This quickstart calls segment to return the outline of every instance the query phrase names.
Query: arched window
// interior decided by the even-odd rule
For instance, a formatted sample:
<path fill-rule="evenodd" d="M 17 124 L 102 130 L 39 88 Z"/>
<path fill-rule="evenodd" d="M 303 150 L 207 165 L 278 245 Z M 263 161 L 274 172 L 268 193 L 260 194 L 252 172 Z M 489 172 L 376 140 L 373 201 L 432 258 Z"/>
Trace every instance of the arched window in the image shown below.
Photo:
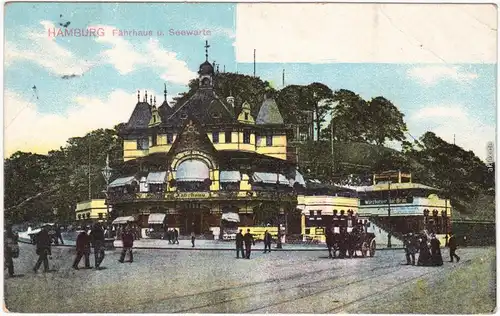
<path fill-rule="evenodd" d="M 210 177 L 210 172 L 208 167 L 202 160 L 196 159 L 190 159 L 192 160 L 187 160 L 180 163 L 177 168 L 176 173 L 177 188 L 181 191 L 205 191 L 209 190 L 211 184 Z"/>

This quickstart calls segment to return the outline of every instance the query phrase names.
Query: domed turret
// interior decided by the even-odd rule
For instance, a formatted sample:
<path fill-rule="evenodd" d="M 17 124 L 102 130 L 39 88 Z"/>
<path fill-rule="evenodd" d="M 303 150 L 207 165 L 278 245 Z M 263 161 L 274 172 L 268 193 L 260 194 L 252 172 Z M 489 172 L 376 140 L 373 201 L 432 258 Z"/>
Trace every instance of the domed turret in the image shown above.
<path fill-rule="evenodd" d="M 213 75 L 214 73 L 214 69 L 211 63 L 207 61 L 206 61 L 200 65 L 198 74 L 202 76 L 203 75 Z"/>

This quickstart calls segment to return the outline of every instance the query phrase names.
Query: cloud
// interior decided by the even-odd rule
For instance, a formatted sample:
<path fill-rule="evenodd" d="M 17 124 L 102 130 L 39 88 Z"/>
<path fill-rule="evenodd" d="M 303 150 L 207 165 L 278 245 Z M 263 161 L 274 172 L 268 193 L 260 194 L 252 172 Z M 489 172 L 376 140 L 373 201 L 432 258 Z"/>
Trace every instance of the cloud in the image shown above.
<path fill-rule="evenodd" d="M 68 138 L 82 136 L 93 130 L 101 128 L 112 128 L 120 122 L 127 122 L 135 106 L 137 98 L 135 93 L 128 93 L 122 90 L 115 90 L 103 99 L 92 96 L 76 96 L 73 101 L 74 106 L 70 107 L 65 113 L 39 113 L 35 103 L 30 102 L 11 90 L 6 90 L 4 97 L 4 157 L 8 157 L 13 153 L 19 150 L 44 154 L 65 145 Z M 156 95 L 152 88 L 149 93 Z"/>
<path fill-rule="evenodd" d="M 245 63 L 253 62 L 253 50 L 257 49 L 257 58 L 259 62 L 291 63 L 295 62 L 314 63 L 342 62 L 375 63 L 496 63 L 497 49 L 497 17 L 496 6 L 489 4 L 398 4 L 312 3 L 308 4 L 272 3 L 238 3 L 236 10 L 236 34 L 235 49 L 237 61 Z"/>
<path fill-rule="evenodd" d="M 472 150 L 480 159 L 485 160 L 487 151 L 486 149 L 488 142 L 495 141 L 495 126 L 484 123 L 472 115 L 463 105 L 457 104 L 442 104 L 440 105 L 430 105 L 422 108 L 412 115 L 410 117 L 408 124 L 410 131 L 414 136 L 421 135 L 428 131 L 434 132 L 438 136 L 450 143 L 453 143 L 455 138 L 455 144 L 467 150 Z"/>
<path fill-rule="evenodd" d="M 104 29 L 104 36 L 100 36 L 95 39 L 98 43 L 111 45 L 111 48 L 102 51 L 100 55 L 103 62 L 111 64 L 117 69 L 120 74 L 125 75 L 140 68 L 153 68 L 160 72 L 160 77 L 164 80 L 174 83 L 185 84 L 196 77 L 196 73 L 188 69 L 186 62 L 178 59 L 177 54 L 164 49 L 157 39 L 149 39 L 146 45 L 136 46 L 122 37 L 117 36 L 113 36 L 113 31 L 116 27 L 104 25 L 96 25 L 91 28 L 100 28 Z"/>
<path fill-rule="evenodd" d="M 477 73 L 469 72 L 458 66 L 422 66 L 420 67 L 414 67 L 408 70 L 407 74 L 409 77 L 414 79 L 421 84 L 427 86 L 435 85 L 437 83 L 442 80 L 452 80 L 461 83 L 466 83 L 474 80 L 478 78 Z"/>
<path fill-rule="evenodd" d="M 43 30 L 39 29 L 35 31 L 28 31 L 24 37 L 30 41 L 29 46 L 23 47 L 10 42 L 6 42 L 5 47 L 5 62 L 7 66 L 18 60 L 25 60 L 33 62 L 41 66 L 46 69 L 51 73 L 60 76 L 71 74 L 82 75 L 96 64 L 93 62 L 83 60 L 76 56 L 70 51 L 66 49 L 56 42 L 56 37 L 48 35 L 49 30 L 53 30 L 55 26 L 51 21 L 42 21 L 39 23 L 43 26 Z"/>

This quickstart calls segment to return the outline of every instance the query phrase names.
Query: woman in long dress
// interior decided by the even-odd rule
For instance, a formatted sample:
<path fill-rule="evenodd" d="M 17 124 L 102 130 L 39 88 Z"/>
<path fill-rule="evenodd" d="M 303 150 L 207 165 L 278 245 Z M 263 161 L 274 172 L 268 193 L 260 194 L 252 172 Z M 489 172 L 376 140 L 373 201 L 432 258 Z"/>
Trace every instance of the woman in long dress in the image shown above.
<path fill-rule="evenodd" d="M 431 255 L 427 242 L 427 237 L 423 234 L 420 239 L 419 251 L 419 255 L 417 265 L 422 266 L 428 266 L 432 264 L 431 259 Z"/>
<path fill-rule="evenodd" d="M 440 241 L 436 238 L 435 234 L 432 234 L 430 244 L 431 244 L 431 248 L 432 264 L 436 266 L 440 266 L 443 265 L 443 261 L 440 249 Z"/>

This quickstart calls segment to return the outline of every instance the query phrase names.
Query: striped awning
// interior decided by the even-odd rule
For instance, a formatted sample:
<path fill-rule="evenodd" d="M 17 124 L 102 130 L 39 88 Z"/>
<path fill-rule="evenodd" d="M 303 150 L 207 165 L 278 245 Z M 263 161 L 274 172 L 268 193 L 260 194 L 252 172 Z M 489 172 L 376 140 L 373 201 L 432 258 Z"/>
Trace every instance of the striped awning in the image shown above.
<path fill-rule="evenodd" d="M 220 182 L 229 183 L 241 182 L 241 173 L 238 171 L 221 171 L 220 174 Z"/>
<path fill-rule="evenodd" d="M 221 219 L 230 222 L 240 222 L 240 219 L 239 214 L 231 212 L 227 212 L 229 213 L 223 213 Z"/>
<path fill-rule="evenodd" d="M 135 221 L 134 217 L 132 216 L 126 216 L 124 217 L 118 217 L 111 223 L 114 224 L 126 224 L 126 223 Z"/>
<path fill-rule="evenodd" d="M 160 213 L 153 213 L 149 215 L 148 220 L 148 224 L 163 224 L 166 216 L 166 214 Z"/>
<path fill-rule="evenodd" d="M 147 177 L 146 182 L 149 184 L 162 184 L 166 182 L 167 171 L 160 171 L 158 172 L 150 172 Z"/>
<path fill-rule="evenodd" d="M 134 181 L 135 177 L 133 176 L 129 176 L 131 177 L 127 177 L 119 178 L 115 179 L 114 181 L 109 184 L 109 187 L 115 187 L 124 186 L 130 184 Z"/>
<path fill-rule="evenodd" d="M 288 179 L 282 174 L 271 173 L 261 172 L 255 172 L 252 177 L 252 178 L 254 182 L 269 183 L 276 184 L 277 180 L 281 184 L 285 184 L 289 185 L 290 183 Z"/>
<path fill-rule="evenodd" d="M 200 160 L 192 159 L 193 160 L 188 160 L 181 162 L 176 171 L 176 181 L 182 182 L 183 181 L 203 181 L 206 179 L 210 178 L 209 174 L 210 172 L 208 167 L 205 163 Z"/>

